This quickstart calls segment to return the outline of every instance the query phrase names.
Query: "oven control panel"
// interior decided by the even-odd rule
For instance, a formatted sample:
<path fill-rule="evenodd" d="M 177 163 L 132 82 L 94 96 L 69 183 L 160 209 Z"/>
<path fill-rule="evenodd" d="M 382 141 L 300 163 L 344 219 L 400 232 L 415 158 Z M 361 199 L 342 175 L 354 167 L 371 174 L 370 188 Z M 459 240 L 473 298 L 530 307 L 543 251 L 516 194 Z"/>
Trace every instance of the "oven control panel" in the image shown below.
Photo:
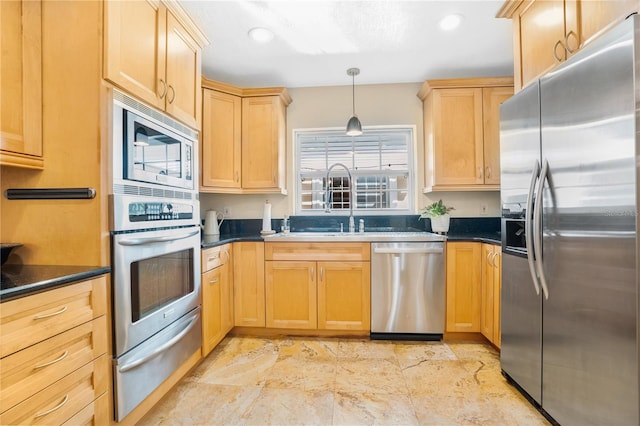
<path fill-rule="evenodd" d="M 176 203 L 154 202 L 133 202 L 128 204 L 128 214 L 130 222 L 148 222 L 192 219 L 194 216 L 194 205 Z"/>

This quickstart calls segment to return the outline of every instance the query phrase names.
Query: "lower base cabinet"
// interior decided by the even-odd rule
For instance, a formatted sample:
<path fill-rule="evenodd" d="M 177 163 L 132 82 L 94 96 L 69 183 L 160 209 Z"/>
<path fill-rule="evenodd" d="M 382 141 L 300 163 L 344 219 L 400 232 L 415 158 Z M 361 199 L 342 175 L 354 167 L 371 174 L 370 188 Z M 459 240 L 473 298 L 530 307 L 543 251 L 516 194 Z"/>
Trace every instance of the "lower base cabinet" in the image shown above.
<path fill-rule="evenodd" d="M 111 417 L 107 392 L 109 388 L 111 360 L 108 354 L 107 293 L 107 276 L 99 277 L 1 303 L 0 312 L 0 373 L 0 425 L 45 424 L 108 424 Z"/>
<path fill-rule="evenodd" d="M 500 344 L 500 307 L 501 285 L 501 247 L 489 244 L 482 244 L 482 271 L 481 294 L 481 333 L 491 342 L 499 348 Z"/>
<path fill-rule="evenodd" d="M 266 326 L 271 328 L 370 331 L 370 245 L 366 243 L 265 243 L 265 280 Z"/>
<path fill-rule="evenodd" d="M 233 327 L 234 323 L 233 316 L 233 298 L 232 275 L 232 251 L 231 244 L 202 250 L 202 264 L 203 272 L 201 277 L 202 299 L 202 357 L 208 355 Z"/>

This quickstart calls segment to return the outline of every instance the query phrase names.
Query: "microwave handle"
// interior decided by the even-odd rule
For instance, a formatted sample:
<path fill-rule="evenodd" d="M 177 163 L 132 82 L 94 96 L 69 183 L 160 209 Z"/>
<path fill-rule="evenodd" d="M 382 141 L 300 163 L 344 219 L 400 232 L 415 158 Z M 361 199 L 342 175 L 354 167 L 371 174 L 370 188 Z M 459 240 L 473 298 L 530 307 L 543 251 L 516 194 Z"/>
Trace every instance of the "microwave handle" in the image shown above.
<path fill-rule="evenodd" d="M 177 236 L 156 237 L 142 238 L 136 238 L 126 239 L 118 242 L 120 245 L 129 246 L 136 246 L 164 242 L 173 241 L 188 238 L 195 235 L 199 234 L 200 230 L 198 230 L 185 234 Z"/>

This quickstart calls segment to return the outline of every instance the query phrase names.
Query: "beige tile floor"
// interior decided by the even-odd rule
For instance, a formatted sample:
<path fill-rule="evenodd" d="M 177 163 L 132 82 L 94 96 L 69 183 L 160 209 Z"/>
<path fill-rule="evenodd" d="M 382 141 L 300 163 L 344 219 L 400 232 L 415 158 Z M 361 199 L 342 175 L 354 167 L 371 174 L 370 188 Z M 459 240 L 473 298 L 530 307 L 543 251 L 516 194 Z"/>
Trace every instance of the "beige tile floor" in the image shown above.
<path fill-rule="evenodd" d="M 547 425 L 546 421 L 500 374 L 499 355 L 490 345 L 481 343 L 398 342 L 321 338 L 293 338 L 272 339 L 245 337 L 228 337 L 140 422 L 144 425 L 305 425 Z"/>

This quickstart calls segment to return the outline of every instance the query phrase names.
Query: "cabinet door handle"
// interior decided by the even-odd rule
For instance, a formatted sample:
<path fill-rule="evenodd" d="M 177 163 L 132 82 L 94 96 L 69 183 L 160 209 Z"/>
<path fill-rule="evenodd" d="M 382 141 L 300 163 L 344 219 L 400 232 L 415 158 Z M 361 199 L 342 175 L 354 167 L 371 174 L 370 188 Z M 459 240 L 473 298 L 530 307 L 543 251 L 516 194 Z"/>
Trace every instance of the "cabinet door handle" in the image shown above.
<path fill-rule="evenodd" d="M 558 40 L 554 46 L 553 51 L 553 55 L 557 62 L 562 62 L 563 60 L 563 58 L 559 57 L 557 53 L 557 48 L 559 45 L 566 49 L 561 40 Z"/>
<path fill-rule="evenodd" d="M 226 261 L 223 262 L 226 263 L 230 261 L 230 257 L 229 252 L 225 250 L 225 251 L 221 252 L 226 255 Z"/>
<path fill-rule="evenodd" d="M 488 166 L 486 168 L 486 175 L 487 179 L 490 179 L 491 177 L 491 168 L 492 167 Z"/>
<path fill-rule="evenodd" d="M 478 179 L 483 179 L 483 169 L 484 168 L 480 167 L 478 169 Z"/>
<path fill-rule="evenodd" d="M 235 173 L 235 182 L 239 182 L 239 173 L 237 170 Z"/>
<path fill-rule="evenodd" d="M 320 281 L 323 282 L 323 269 L 321 266 L 319 270 L 320 274 Z"/>
<path fill-rule="evenodd" d="M 493 253 L 489 252 L 488 252 L 486 257 L 486 261 L 488 265 L 491 265 L 490 258 Z"/>
<path fill-rule="evenodd" d="M 38 369 L 54 364 L 63 360 L 68 355 L 68 351 L 65 350 L 61 356 L 51 361 L 46 362 L 41 364 L 35 365 L 33 368 L 35 369 L 33 370 Z"/>
<path fill-rule="evenodd" d="M 491 260 L 493 267 L 497 268 L 498 266 L 495 261 L 495 260 L 497 257 L 499 253 L 500 252 L 494 252 L 494 253 L 492 257 L 492 262 Z"/>
<path fill-rule="evenodd" d="M 276 184 L 276 175 L 274 172 L 273 177 L 273 183 Z"/>
<path fill-rule="evenodd" d="M 577 34 L 572 30 L 570 30 L 567 34 L 565 38 L 565 49 L 566 49 L 568 53 L 572 54 L 577 50 L 579 46 L 579 42 Z M 577 45 L 576 48 L 572 49 L 570 48 L 569 43 L 569 38 L 572 34 L 578 43 L 578 47 Z"/>
<path fill-rule="evenodd" d="M 164 98 L 167 92 L 167 86 L 163 79 L 160 79 L 160 83 L 162 86 L 162 93 L 159 94 L 159 98 L 161 99 Z"/>
<path fill-rule="evenodd" d="M 310 270 L 310 277 L 311 281 L 314 281 L 315 279 L 315 268 L 312 267 Z"/>
<path fill-rule="evenodd" d="M 35 415 L 34 418 L 37 418 L 42 417 L 51 413 L 59 409 L 67 403 L 69 399 L 69 395 L 67 393 L 61 403 L 50 409 Z"/>
<path fill-rule="evenodd" d="M 171 84 L 170 86 L 169 84 L 168 89 L 170 89 L 172 93 L 172 95 L 171 99 L 167 99 L 168 103 L 171 104 L 174 102 L 176 95 L 176 94 L 175 90 Z"/>
<path fill-rule="evenodd" d="M 67 306 L 65 306 L 59 310 L 58 311 L 47 314 L 40 314 L 33 317 L 34 320 L 44 319 L 47 318 L 62 314 L 63 313 L 67 311 Z"/>

